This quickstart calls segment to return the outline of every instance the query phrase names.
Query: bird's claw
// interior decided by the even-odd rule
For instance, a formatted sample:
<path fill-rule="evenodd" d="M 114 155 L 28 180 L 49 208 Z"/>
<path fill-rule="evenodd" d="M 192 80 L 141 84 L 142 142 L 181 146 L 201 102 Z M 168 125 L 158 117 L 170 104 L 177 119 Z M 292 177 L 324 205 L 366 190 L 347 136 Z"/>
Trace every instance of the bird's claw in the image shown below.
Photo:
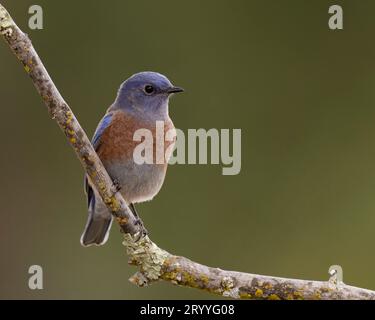
<path fill-rule="evenodd" d="M 145 227 L 142 220 L 138 217 L 137 216 L 135 223 L 135 225 L 139 226 L 140 231 L 136 233 L 135 238 L 135 242 L 137 242 L 143 238 L 148 235 L 148 231 Z"/>
<path fill-rule="evenodd" d="M 119 192 L 121 190 L 121 186 L 119 181 L 117 179 L 113 179 L 113 186 L 114 192 Z"/>

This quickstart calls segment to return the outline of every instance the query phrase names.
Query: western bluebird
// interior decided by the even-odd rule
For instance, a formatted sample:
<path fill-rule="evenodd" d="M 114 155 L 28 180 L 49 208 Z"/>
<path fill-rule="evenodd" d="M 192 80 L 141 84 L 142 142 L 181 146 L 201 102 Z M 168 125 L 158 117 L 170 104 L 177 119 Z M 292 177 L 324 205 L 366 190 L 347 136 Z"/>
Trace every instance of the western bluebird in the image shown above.
<path fill-rule="evenodd" d="M 96 129 L 92 142 L 95 149 L 102 162 L 113 181 L 118 185 L 120 191 L 133 213 L 137 216 L 134 204 L 152 199 L 159 191 L 163 183 L 167 168 L 167 164 L 171 154 L 165 155 L 164 164 L 154 163 L 136 164 L 133 158 L 134 148 L 140 143 L 133 140 L 134 132 L 139 129 L 146 129 L 152 132 L 154 139 L 153 149 L 156 149 L 155 137 L 156 121 L 163 121 L 165 131 L 174 130 L 174 126 L 168 114 L 168 105 L 170 94 L 182 92 L 181 88 L 173 86 L 165 76 L 154 72 L 142 72 L 134 75 L 121 84 L 115 101 L 109 108 Z M 107 241 L 112 220 L 112 216 L 95 189 L 91 187 L 90 180 L 85 176 L 85 186 L 88 202 L 88 220 L 84 231 L 81 237 L 82 246 L 101 245 Z M 163 141 L 165 150 L 173 144 L 175 140 L 168 142 Z"/>

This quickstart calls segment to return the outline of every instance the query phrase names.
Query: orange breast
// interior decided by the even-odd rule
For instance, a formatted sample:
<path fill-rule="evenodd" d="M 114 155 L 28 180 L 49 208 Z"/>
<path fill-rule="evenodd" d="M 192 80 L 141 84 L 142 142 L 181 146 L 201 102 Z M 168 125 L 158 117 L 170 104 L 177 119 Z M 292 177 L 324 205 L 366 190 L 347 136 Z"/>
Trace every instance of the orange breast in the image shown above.
<path fill-rule="evenodd" d="M 102 134 L 100 146 L 98 148 L 97 152 L 104 164 L 111 162 L 128 161 L 133 160 L 133 155 L 134 149 L 140 142 L 133 139 L 135 132 L 139 129 L 147 129 L 152 133 L 153 141 L 153 153 L 154 163 L 156 163 L 156 151 L 157 147 L 161 149 L 164 143 L 164 155 L 167 149 L 171 150 L 170 146 L 175 143 L 176 138 L 174 137 L 173 141 L 165 141 L 165 134 L 170 130 L 175 128 L 172 122 L 169 118 L 164 121 L 164 134 L 162 139 L 157 139 L 156 128 L 156 122 L 150 121 L 141 121 L 133 116 L 120 111 L 115 111 L 113 115 L 111 123 Z M 170 154 L 165 156 L 168 161 Z"/>

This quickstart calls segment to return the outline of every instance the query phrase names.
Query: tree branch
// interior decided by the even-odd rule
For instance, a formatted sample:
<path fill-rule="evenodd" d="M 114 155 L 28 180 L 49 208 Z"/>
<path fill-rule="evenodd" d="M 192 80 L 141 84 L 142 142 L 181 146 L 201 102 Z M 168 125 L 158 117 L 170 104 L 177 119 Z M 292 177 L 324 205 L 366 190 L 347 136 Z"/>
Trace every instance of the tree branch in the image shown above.
<path fill-rule="evenodd" d="M 142 232 L 141 228 L 121 195 L 117 190 L 92 146 L 90 141 L 78 122 L 70 108 L 64 100 L 47 72 L 27 35 L 22 32 L 12 19 L 4 7 L 0 3 L 0 32 L 4 39 L 23 66 L 46 105 L 51 116 L 58 124 L 67 137 L 70 144 L 75 151 L 93 185 L 98 191 L 101 197 L 118 222 L 124 234 L 124 245 L 130 258 L 129 263 L 139 267 L 139 271 L 130 278 L 131 282 L 139 286 L 144 286 L 156 281 L 162 280 L 183 286 L 204 290 L 214 294 L 233 298 L 260 299 L 375 299 L 375 292 L 346 285 L 337 281 L 335 277 L 326 282 L 289 279 L 223 270 L 202 265 L 180 256 L 175 256 L 160 248 L 146 236 L 139 239 L 138 235 Z"/>

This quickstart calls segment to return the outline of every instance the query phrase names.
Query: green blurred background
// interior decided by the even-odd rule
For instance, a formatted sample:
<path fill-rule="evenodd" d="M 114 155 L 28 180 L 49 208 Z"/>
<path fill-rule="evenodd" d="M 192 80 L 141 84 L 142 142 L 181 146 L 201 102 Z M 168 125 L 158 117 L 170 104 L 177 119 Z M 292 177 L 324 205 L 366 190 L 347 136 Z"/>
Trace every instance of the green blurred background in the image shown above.
<path fill-rule="evenodd" d="M 59 89 L 90 136 L 107 108 L 112 102 L 120 83 L 134 73 L 145 70 L 159 71 L 186 89 L 186 93 L 172 99 L 170 114 L 178 128 L 242 128 L 242 172 L 236 176 L 222 176 L 219 165 L 176 165 L 170 167 L 164 186 L 154 201 L 137 206 L 153 240 L 165 249 L 208 265 L 248 272 L 306 279 L 327 280 L 329 265 L 340 264 L 344 270 L 344 283 L 375 289 L 374 231 L 375 227 L 375 1 L 248 1 L 146 1 L 93 1 L 1 0 L 22 29 L 27 32 Z M 137 269 L 128 266 L 118 227 L 114 225 L 108 244 L 99 248 L 82 248 L 79 241 L 87 213 L 82 184 L 83 171 L 65 138 L 49 115 L 25 72 L 2 40 L 0 46 L 0 89 L 2 149 L 1 153 L 0 298 L 50 298 L 159 299 L 216 298 L 205 293 L 161 283 L 140 290 L 126 281 Z M 331 31 L 328 27 L 328 7 L 338 3 L 344 8 L 344 31 Z M 44 31 L 28 30 L 28 7 L 37 3 L 44 8 Z M 31 291 L 28 287 L 28 269 L 34 263 L 44 268 L 44 290 Z"/>

